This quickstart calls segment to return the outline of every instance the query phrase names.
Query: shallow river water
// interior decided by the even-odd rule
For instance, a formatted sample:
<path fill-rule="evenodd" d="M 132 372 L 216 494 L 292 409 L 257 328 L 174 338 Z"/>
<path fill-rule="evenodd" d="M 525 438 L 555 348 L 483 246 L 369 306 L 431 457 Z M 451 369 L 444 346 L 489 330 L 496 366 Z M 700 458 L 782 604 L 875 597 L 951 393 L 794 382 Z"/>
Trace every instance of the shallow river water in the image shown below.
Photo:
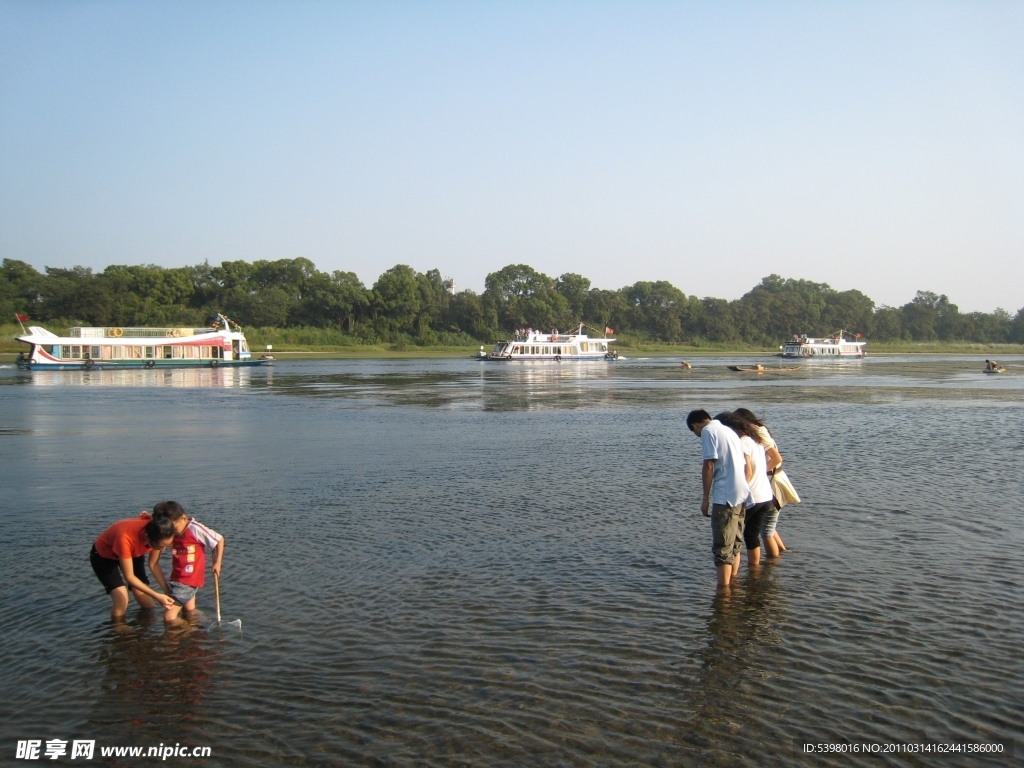
<path fill-rule="evenodd" d="M 0 757 L 14 763 L 19 740 L 68 740 L 68 754 L 46 764 L 69 764 L 71 740 L 95 740 L 96 761 L 132 766 L 159 761 L 101 758 L 100 747 L 176 745 L 211 747 L 204 760 L 169 757 L 167 764 L 336 766 L 369 765 L 499 766 L 976 764 L 975 754 L 806 756 L 802 743 L 1000 743 L 1024 755 L 1024 359 L 1006 360 L 1008 374 L 984 376 L 980 358 L 886 357 L 786 371 L 731 373 L 727 358 L 700 358 L 687 373 L 672 359 L 630 359 L 611 364 L 484 364 L 474 361 L 292 361 L 250 370 L 25 373 L 0 367 L 0 628 Z M 700 443 L 684 427 L 688 409 L 720 410 L 744 405 L 766 418 L 804 503 L 784 509 L 778 527 L 790 551 L 754 573 L 744 565 L 732 594 L 716 595 L 708 522 L 699 512 Z M 133 605 L 123 626 L 109 623 L 109 601 L 88 565 L 90 544 L 106 526 L 170 497 L 227 538 L 221 600 L 225 619 L 242 619 L 243 630 L 215 626 L 212 581 L 199 594 L 201 618 L 173 631 Z"/>

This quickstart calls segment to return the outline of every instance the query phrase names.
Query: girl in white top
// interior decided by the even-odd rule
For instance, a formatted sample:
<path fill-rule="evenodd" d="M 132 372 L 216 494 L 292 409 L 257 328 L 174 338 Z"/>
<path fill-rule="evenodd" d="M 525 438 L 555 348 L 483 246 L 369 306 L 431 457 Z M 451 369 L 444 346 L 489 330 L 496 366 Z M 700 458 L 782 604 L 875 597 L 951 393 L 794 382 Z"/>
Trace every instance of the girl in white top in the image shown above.
<path fill-rule="evenodd" d="M 753 426 L 756 432 L 758 440 L 765 449 L 767 473 L 769 477 L 784 462 L 773 438 L 761 419 L 748 409 L 738 408 L 733 412 L 739 417 Z M 768 556 L 775 557 L 787 550 L 776 528 L 779 515 L 779 509 L 772 509 L 765 519 L 762 531 L 762 536 Z"/>
<path fill-rule="evenodd" d="M 748 506 L 772 501 L 773 495 L 767 469 L 766 449 L 761 443 L 744 434 L 740 437 L 744 454 L 751 456 L 753 464 L 752 477 L 748 478 L 748 484 L 750 488 L 750 496 L 747 501 Z"/>
<path fill-rule="evenodd" d="M 731 429 L 739 436 L 742 452 L 750 459 L 746 463 L 746 477 L 749 493 L 745 501 L 745 511 L 743 529 L 743 535 L 749 566 L 758 566 L 761 555 L 761 534 L 766 516 L 774 510 L 773 495 L 767 472 L 767 462 L 765 448 L 757 439 L 758 434 L 752 424 L 732 413 L 723 413 L 714 418 Z M 739 569 L 734 559 L 734 572 Z"/>

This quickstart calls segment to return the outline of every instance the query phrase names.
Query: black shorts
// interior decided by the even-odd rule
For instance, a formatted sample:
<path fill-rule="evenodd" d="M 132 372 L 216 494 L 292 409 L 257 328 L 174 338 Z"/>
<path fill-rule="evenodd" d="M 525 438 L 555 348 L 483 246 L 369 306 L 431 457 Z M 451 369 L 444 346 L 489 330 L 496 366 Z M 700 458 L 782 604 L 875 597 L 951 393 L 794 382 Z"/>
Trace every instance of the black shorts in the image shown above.
<path fill-rule="evenodd" d="M 115 589 L 126 586 L 124 582 L 120 568 L 120 562 L 115 559 L 111 559 L 100 556 L 94 545 L 90 553 L 90 561 L 93 569 L 108 594 Z M 145 562 L 145 556 L 140 556 L 132 559 L 134 576 L 148 586 L 149 580 L 146 573 Z"/>
<path fill-rule="evenodd" d="M 757 549 L 761 547 L 761 537 L 760 532 L 769 513 L 776 510 L 772 501 L 747 506 L 743 532 L 743 536 L 747 550 Z"/>

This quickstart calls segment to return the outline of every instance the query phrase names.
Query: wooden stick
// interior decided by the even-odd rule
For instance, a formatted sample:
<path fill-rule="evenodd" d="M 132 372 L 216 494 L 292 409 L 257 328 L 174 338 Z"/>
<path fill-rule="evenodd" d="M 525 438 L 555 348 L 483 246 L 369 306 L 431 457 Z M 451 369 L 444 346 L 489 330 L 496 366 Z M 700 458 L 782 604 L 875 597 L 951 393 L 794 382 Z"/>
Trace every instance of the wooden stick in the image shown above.
<path fill-rule="evenodd" d="M 214 575 L 215 581 L 216 607 L 217 614 L 217 618 L 218 624 L 221 620 L 220 593 L 219 590 L 219 576 L 215 571 Z"/>

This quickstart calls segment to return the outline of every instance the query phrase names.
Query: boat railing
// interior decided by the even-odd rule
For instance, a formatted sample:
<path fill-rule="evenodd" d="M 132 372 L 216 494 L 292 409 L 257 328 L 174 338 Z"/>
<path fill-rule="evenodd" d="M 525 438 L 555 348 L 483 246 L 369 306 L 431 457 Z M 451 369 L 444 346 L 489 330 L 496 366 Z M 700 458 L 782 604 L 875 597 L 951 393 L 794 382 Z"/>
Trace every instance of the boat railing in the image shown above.
<path fill-rule="evenodd" d="M 514 334 L 503 343 L 551 343 L 556 344 L 575 343 L 583 339 L 590 341 L 609 341 L 609 339 L 587 337 L 583 334 L 568 333 L 564 334 L 532 333 L 534 334 L 524 335 Z"/>
<path fill-rule="evenodd" d="M 218 329 L 209 327 L 196 329 L 188 327 L 160 328 L 138 328 L 112 326 L 108 327 L 73 327 L 69 329 L 68 336 L 75 338 L 128 338 L 179 337 L 215 333 Z"/>

